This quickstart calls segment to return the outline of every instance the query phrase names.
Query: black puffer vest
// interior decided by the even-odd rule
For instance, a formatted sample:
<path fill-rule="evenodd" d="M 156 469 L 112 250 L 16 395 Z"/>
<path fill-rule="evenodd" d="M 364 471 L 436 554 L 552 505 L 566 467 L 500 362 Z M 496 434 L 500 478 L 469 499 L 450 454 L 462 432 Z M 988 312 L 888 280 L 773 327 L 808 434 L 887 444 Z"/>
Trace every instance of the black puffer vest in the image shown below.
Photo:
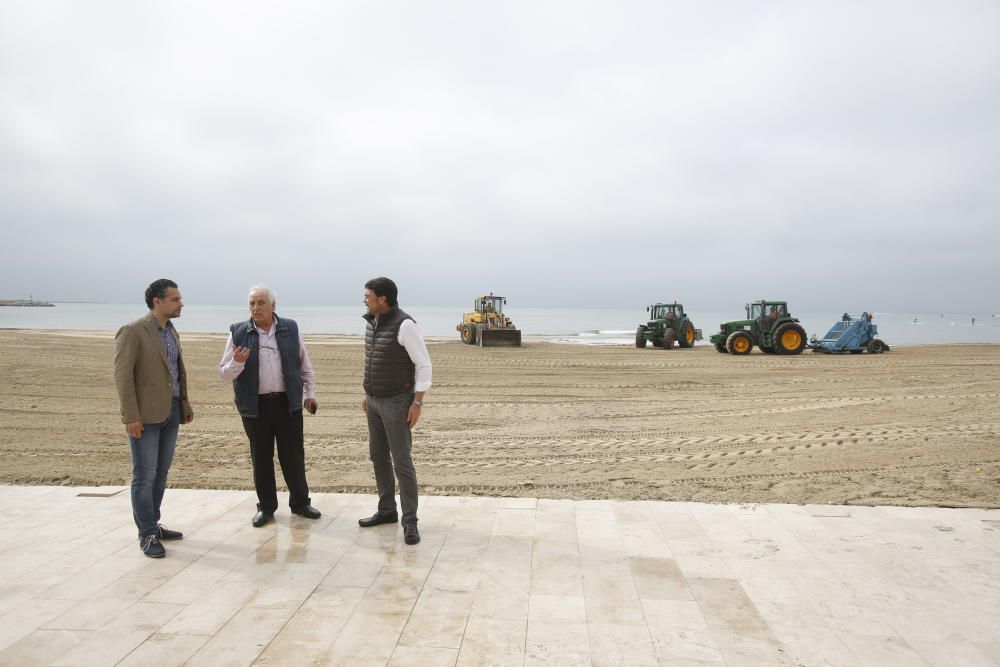
<path fill-rule="evenodd" d="M 365 346 L 364 388 L 367 395 L 378 397 L 392 396 L 407 391 L 412 391 L 415 383 L 415 367 L 406 350 L 398 341 L 399 328 L 402 322 L 414 319 L 396 306 L 378 317 L 377 326 L 375 317 L 369 314 L 363 316 L 367 323 Z"/>

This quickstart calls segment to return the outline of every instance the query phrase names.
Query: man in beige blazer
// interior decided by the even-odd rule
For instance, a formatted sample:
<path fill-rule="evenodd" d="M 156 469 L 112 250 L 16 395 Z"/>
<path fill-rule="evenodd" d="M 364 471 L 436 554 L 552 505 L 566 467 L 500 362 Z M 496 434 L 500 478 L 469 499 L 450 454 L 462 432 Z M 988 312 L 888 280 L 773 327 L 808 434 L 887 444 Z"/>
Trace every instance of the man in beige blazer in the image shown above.
<path fill-rule="evenodd" d="M 150 284 L 145 293 L 148 314 L 120 328 L 115 337 L 114 377 L 122 416 L 130 446 L 133 467 L 131 487 L 131 500 L 134 519 L 138 528 L 140 549 L 147 557 L 160 558 L 166 554 L 160 540 L 177 540 L 183 537 L 182 533 L 168 529 L 159 524 L 160 508 L 173 455 L 180 423 L 188 424 L 194 419 L 187 393 L 186 377 L 178 334 L 170 320 L 180 316 L 183 305 L 177 284 L 167 279 L 159 279 Z"/>

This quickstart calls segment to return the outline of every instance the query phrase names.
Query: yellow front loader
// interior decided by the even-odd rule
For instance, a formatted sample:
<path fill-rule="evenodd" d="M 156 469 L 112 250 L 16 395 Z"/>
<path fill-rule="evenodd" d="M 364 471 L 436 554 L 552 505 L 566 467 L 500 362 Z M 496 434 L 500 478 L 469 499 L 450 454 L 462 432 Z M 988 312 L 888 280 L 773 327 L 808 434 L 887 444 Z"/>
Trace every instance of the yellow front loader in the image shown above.
<path fill-rule="evenodd" d="M 506 303 L 506 298 L 491 294 L 477 297 L 474 302 L 474 309 L 464 314 L 462 322 L 455 327 L 460 333 L 463 342 L 470 345 L 478 344 L 482 347 L 521 346 L 521 332 L 503 312 L 503 307 Z"/>

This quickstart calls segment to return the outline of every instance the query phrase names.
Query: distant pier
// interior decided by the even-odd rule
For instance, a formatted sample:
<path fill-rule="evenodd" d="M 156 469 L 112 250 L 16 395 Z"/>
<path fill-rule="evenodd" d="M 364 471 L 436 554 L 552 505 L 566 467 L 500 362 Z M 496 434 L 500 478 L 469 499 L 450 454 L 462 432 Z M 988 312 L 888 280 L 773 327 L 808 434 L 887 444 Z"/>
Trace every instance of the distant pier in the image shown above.
<path fill-rule="evenodd" d="M 31 299 L 0 299 L 0 306 L 27 307 L 53 307 L 56 305 L 49 302 Z"/>

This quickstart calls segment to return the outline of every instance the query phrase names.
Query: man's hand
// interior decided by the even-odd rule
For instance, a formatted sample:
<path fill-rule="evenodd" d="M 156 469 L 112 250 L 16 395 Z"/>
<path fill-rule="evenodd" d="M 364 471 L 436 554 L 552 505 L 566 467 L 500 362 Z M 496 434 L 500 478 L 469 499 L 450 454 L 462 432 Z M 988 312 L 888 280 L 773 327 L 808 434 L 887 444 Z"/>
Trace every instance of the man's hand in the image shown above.
<path fill-rule="evenodd" d="M 194 418 L 194 415 L 195 414 L 191 413 L 185 417 L 183 421 L 183 424 L 188 424 L 192 423 Z"/>
<path fill-rule="evenodd" d="M 138 421 L 128 422 L 125 426 L 126 431 L 129 436 L 136 439 L 140 438 L 143 431 L 143 424 L 141 420 L 136 420 Z"/>
<path fill-rule="evenodd" d="M 312 414 L 315 414 L 318 408 L 318 404 L 315 399 L 307 398 L 304 402 L 304 408 Z"/>
<path fill-rule="evenodd" d="M 407 418 L 407 422 L 408 426 L 412 429 L 417 423 L 420 417 L 421 413 L 421 407 L 415 404 L 411 404 L 408 413 Z"/>
<path fill-rule="evenodd" d="M 360 405 L 361 409 L 363 412 L 367 412 L 367 399 L 363 398 Z"/>
<path fill-rule="evenodd" d="M 246 362 L 249 357 L 250 353 L 250 349 L 246 347 L 236 347 L 233 352 L 233 361 L 242 364 Z"/>

